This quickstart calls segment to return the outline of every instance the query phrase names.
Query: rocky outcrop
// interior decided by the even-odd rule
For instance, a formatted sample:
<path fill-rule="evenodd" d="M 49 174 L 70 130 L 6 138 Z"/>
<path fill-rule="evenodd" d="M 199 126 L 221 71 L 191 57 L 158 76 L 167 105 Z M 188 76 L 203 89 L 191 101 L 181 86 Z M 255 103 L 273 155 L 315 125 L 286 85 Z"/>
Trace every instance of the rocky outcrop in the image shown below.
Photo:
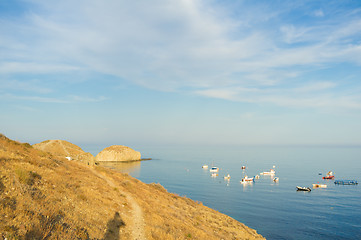
<path fill-rule="evenodd" d="M 34 144 L 33 147 L 40 150 L 51 153 L 53 155 L 57 157 L 67 158 L 69 160 L 73 160 L 81 162 L 88 165 L 93 165 L 95 164 L 95 160 L 94 156 L 90 153 L 84 151 L 78 146 L 64 140 L 49 140 L 36 144 Z"/>
<path fill-rule="evenodd" d="M 100 161 L 98 162 L 105 161 L 136 161 L 141 160 L 141 153 L 130 148 L 125 146 L 119 145 L 113 145 L 102 150 L 96 157 L 96 161 Z"/>

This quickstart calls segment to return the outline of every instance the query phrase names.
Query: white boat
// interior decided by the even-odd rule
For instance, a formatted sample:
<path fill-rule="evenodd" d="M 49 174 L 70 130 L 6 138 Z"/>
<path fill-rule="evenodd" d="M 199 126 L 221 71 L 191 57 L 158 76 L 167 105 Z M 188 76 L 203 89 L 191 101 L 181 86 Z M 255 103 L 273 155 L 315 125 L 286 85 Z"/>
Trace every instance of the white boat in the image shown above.
<path fill-rule="evenodd" d="M 218 172 L 219 170 L 219 168 L 217 167 L 212 167 L 210 170 L 210 172 Z"/>
<path fill-rule="evenodd" d="M 208 169 L 208 165 L 203 165 L 202 168 L 207 169 Z"/>
<path fill-rule="evenodd" d="M 276 177 L 272 180 L 275 182 L 279 182 L 279 178 L 277 177 Z"/>
<path fill-rule="evenodd" d="M 312 190 L 308 187 L 303 187 L 297 186 L 296 189 L 298 191 L 306 191 L 310 192 Z"/>
<path fill-rule="evenodd" d="M 241 178 L 243 179 L 239 182 L 244 183 L 246 183 L 249 182 L 247 183 L 254 182 L 254 178 L 252 178 L 254 177 L 250 178 L 247 176 L 243 177 L 245 178 Z"/>
<path fill-rule="evenodd" d="M 218 173 L 213 173 L 212 172 L 211 177 L 215 177 L 214 178 L 218 176 Z"/>
<path fill-rule="evenodd" d="M 270 169 L 270 171 L 266 172 L 259 173 L 262 175 L 274 175 L 275 174 L 275 170 L 274 169 Z"/>
<path fill-rule="evenodd" d="M 229 180 L 231 178 L 229 173 L 226 177 L 225 175 L 224 178 L 225 180 Z"/>
<path fill-rule="evenodd" d="M 256 174 L 255 179 L 259 179 L 260 177 L 261 176 L 257 175 Z"/>
<path fill-rule="evenodd" d="M 246 166 L 242 166 L 241 169 L 246 169 Z"/>
<path fill-rule="evenodd" d="M 312 184 L 313 186 L 313 188 L 327 188 L 327 185 L 325 184 Z"/>

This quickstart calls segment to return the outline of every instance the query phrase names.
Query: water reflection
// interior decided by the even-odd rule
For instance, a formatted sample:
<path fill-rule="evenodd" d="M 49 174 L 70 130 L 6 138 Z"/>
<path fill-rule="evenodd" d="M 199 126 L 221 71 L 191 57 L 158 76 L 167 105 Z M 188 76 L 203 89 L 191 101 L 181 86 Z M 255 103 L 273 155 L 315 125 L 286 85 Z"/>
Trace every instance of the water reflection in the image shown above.
<path fill-rule="evenodd" d="M 139 175 L 140 173 L 141 161 L 134 161 L 132 162 L 100 162 L 99 165 L 105 167 L 109 168 L 122 173 L 126 173 L 131 175 L 134 177 L 140 176 Z"/>

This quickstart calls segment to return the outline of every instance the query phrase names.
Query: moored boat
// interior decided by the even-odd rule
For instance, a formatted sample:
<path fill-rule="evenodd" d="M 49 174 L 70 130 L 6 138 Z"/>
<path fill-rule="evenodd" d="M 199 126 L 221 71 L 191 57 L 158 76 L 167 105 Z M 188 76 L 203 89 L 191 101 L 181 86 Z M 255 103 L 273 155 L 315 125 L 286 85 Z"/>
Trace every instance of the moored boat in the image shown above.
<path fill-rule="evenodd" d="M 242 166 L 241 169 L 246 169 L 246 166 Z"/>
<path fill-rule="evenodd" d="M 208 165 L 203 165 L 202 168 L 207 169 L 208 169 Z"/>
<path fill-rule="evenodd" d="M 254 178 L 253 177 L 251 178 L 247 176 L 243 177 L 245 178 L 242 178 L 241 182 L 240 180 L 241 183 L 254 182 Z"/>
<path fill-rule="evenodd" d="M 266 172 L 259 173 L 262 175 L 274 175 L 275 174 L 275 170 L 274 169 L 270 169 L 270 171 Z"/>
<path fill-rule="evenodd" d="M 231 174 L 228 174 L 225 176 L 224 177 L 225 180 L 229 180 L 231 178 L 230 175 Z"/>
<path fill-rule="evenodd" d="M 310 192 L 312 190 L 308 187 L 303 187 L 297 186 L 296 189 L 298 191 L 306 191 Z"/>
<path fill-rule="evenodd" d="M 210 170 L 210 172 L 218 172 L 219 170 L 219 168 L 217 167 L 212 167 Z"/>
<path fill-rule="evenodd" d="M 279 178 L 277 177 L 276 177 L 272 180 L 275 182 L 279 182 Z"/>
<path fill-rule="evenodd" d="M 323 179 L 334 179 L 336 177 L 332 175 L 331 176 L 327 176 L 321 178 Z"/>
<path fill-rule="evenodd" d="M 335 178 L 332 171 L 329 171 L 326 175 L 327 176 L 321 178 L 325 179 L 334 179 Z"/>
<path fill-rule="evenodd" d="M 325 184 L 312 184 L 313 186 L 313 188 L 327 188 L 327 185 Z"/>
<path fill-rule="evenodd" d="M 333 183 L 340 185 L 356 185 L 359 183 L 355 180 L 335 180 L 335 182 Z"/>

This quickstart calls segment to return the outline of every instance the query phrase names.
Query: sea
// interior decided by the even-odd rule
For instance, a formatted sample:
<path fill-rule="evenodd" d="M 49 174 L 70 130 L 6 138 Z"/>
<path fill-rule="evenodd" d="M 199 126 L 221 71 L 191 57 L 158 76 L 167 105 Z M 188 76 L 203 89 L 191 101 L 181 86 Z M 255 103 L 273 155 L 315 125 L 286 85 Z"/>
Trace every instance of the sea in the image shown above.
<path fill-rule="evenodd" d="M 168 146 L 156 147 L 137 147 L 144 158 L 151 158 L 153 160 L 127 163 L 108 163 L 102 165 L 130 175 L 146 183 L 160 183 L 170 192 L 190 198 L 231 217 L 254 229 L 267 239 L 276 240 L 285 239 L 289 240 L 326 239 L 361 239 L 361 185 L 336 185 L 333 180 L 322 180 L 328 171 L 333 171 L 336 180 L 357 180 L 361 183 L 361 147 L 313 147 L 299 146 L 295 147 L 255 146 L 204 146 L 172 147 Z M 250 177 L 259 175 L 259 179 L 252 183 L 244 184 L 239 182 L 246 175 Z M 218 176 L 212 176 L 209 170 L 201 167 L 206 164 L 210 167 L 215 166 L 219 168 Z M 311 192 L 296 191 L 296 186 L 307 187 L 311 188 Z M 260 175 L 263 171 L 269 171 L 271 167 L 275 169 L 275 175 Z M 327 188 L 312 188 L 315 183 L 326 184 Z M 86 149 L 96 155 L 101 149 Z M 231 174 L 229 180 L 223 179 L 227 174 Z M 279 177 L 278 183 L 273 181 L 274 177 Z M 246 169 L 240 169 L 244 165 Z"/>

